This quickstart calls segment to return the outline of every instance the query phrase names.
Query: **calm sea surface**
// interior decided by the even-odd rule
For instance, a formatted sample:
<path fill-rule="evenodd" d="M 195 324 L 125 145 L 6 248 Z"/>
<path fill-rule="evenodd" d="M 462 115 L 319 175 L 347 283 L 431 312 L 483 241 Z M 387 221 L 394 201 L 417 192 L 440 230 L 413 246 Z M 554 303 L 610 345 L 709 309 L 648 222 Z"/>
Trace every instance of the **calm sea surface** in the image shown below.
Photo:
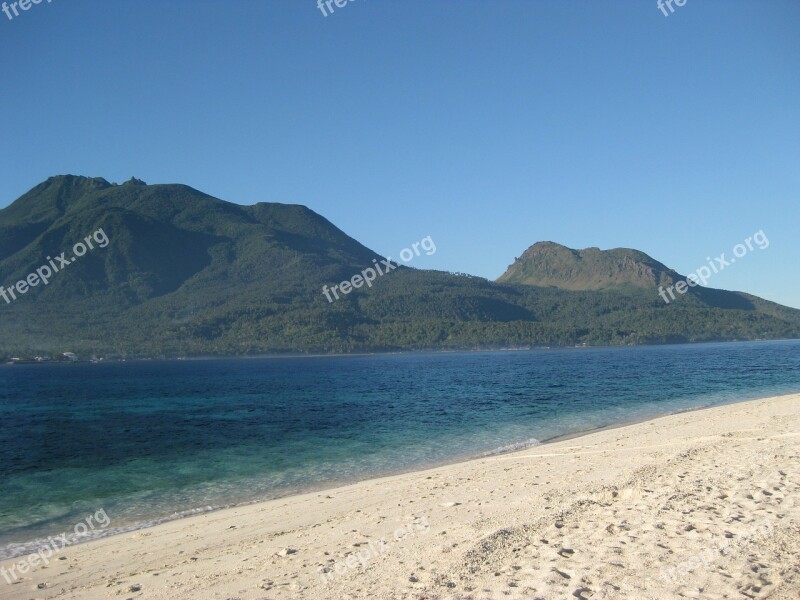
<path fill-rule="evenodd" d="M 317 358 L 23 365 L 0 367 L 0 558 L 26 553 L 41 539 L 70 531 L 88 515 L 104 509 L 112 524 L 92 534 L 116 532 L 203 510 L 274 497 L 535 445 L 553 437 L 689 409 L 800 391 L 800 341 L 623 348 L 573 349 L 486 353 L 391 355 Z"/>

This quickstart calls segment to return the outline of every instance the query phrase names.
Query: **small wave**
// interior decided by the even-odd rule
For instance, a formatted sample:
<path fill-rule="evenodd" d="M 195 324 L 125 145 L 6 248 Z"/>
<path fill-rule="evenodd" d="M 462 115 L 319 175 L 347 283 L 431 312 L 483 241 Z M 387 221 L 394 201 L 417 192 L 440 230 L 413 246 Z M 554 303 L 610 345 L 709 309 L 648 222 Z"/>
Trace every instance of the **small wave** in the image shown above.
<path fill-rule="evenodd" d="M 480 454 L 481 457 L 485 457 L 492 456 L 514 452 L 534 447 L 540 445 L 541 443 L 537 438 L 530 438 L 527 440 L 499 447 Z"/>
<path fill-rule="evenodd" d="M 139 530 L 182 518 L 218 510 L 223 507 L 208 506 L 176 512 L 166 517 L 144 521 L 125 526 L 91 530 L 83 534 L 66 534 L 66 542 L 64 546 L 63 532 L 49 537 L 21 543 L 14 542 L 8 543 L 0 547 L 0 560 L 4 560 L 34 554 L 41 550 L 55 549 L 54 554 L 56 554 L 65 548 L 73 545 L 107 537 Z"/>

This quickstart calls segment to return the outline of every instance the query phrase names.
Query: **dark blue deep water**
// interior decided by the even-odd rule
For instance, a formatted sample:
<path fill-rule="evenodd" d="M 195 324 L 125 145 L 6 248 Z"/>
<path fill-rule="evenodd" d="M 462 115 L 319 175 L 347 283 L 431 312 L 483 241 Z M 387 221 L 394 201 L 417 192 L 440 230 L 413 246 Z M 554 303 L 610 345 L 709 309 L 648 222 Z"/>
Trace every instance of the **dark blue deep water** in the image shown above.
<path fill-rule="evenodd" d="M 189 512 L 272 497 L 518 448 L 558 436 L 689 409 L 800 391 L 800 341 L 480 353 L 361 356 L 318 358 L 22 365 L 0 367 L 0 558 L 18 554 L 31 547 L 20 544 L 69 531 L 89 514 L 103 509 L 112 521 L 106 532 L 138 526 Z"/>

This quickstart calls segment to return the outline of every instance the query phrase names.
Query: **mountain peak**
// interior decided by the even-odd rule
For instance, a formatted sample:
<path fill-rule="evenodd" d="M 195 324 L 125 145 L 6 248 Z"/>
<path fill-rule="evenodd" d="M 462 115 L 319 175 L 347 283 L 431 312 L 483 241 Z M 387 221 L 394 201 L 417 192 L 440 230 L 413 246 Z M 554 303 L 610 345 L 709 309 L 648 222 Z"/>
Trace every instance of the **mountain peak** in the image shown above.
<path fill-rule="evenodd" d="M 568 290 L 599 290 L 621 288 L 651 288 L 661 285 L 668 285 L 680 278 L 679 274 L 642 252 L 634 249 L 620 248 L 605 250 L 595 247 L 572 249 L 552 241 L 541 241 L 531 246 L 514 262 L 500 278 L 498 282 L 560 288 Z"/>
<path fill-rule="evenodd" d="M 59 175 L 50 177 L 34 189 L 42 187 L 84 187 L 90 189 L 101 189 L 113 186 L 112 184 L 102 177 L 91 177 L 67 174 L 65 175 Z"/>
<path fill-rule="evenodd" d="M 69 207 L 91 193 L 114 186 L 103 178 L 71 175 L 59 175 L 50 177 L 36 186 L 5 208 L 0 210 L 6 223 L 25 224 L 48 222 L 64 214 Z"/>

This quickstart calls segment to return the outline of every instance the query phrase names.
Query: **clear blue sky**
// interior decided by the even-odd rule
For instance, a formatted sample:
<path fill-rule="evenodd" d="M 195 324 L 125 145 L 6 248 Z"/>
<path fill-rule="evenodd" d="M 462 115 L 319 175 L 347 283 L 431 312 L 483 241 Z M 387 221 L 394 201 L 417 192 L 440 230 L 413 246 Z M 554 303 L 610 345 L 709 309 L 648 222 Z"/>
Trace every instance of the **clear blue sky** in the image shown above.
<path fill-rule="evenodd" d="M 52 174 L 99 175 L 117 183 L 136 175 L 149 183 L 182 182 L 233 203 L 274 201 L 307 205 L 374 250 L 395 257 L 402 248 L 430 234 L 439 248 L 434 256 L 415 259 L 411 266 L 459 271 L 495 278 L 532 243 L 548 239 L 573 247 L 634 247 L 687 274 L 762 228 L 771 242 L 712 278 L 709 286 L 746 291 L 800 308 L 800 3 L 796 0 L 690 0 L 666 18 L 652 0 L 354 0 L 325 18 L 312 0 L 175 0 L 156 2 L 133 0 L 47 0 L 10 21 L 0 12 L 0 208 Z"/>

